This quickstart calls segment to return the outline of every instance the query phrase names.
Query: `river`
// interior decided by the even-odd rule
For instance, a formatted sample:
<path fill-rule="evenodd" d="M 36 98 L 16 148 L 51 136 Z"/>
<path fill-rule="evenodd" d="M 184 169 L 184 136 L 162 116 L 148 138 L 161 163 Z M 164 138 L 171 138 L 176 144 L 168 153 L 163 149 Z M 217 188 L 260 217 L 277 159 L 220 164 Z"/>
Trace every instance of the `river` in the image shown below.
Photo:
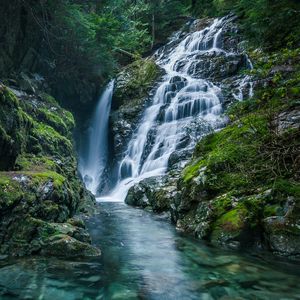
<path fill-rule="evenodd" d="M 0 260 L 0 299 L 36 299 L 45 300 L 62 299 L 66 300 L 93 299 L 155 299 L 159 300 L 194 299 L 300 299 L 300 269 L 291 261 L 276 258 L 267 253 L 240 253 L 212 247 L 176 231 L 173 225 L 168 222 L 164 216 L 156 215 L 149 212 L 134 208 L 118 203 L 102 203 L 96 215 L 86 221 L 94 243 L 102 249 L 102 256 L 97 258 L 64 259 L 40 257 Z"/>

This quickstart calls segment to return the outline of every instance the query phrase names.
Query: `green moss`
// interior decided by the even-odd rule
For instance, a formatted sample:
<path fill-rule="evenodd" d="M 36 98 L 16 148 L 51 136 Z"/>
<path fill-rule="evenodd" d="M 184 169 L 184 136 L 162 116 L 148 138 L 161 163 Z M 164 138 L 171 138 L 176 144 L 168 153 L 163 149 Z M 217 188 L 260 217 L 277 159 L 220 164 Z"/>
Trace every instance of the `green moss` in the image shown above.
<path fill-rule="evenodd" d="M 73 129 L 75 126 L 75 120 L 73 114 L 71 112 L 64 110 L 63 111 L 63 118 L 65 123 L 69 129 Z"/>
<path fill-rule="evenodd" d="M 8 175 L 8 174 L 4 172 L 0 172 L 0 210 L 14 205 L 19 201 L 21 200 L 24 194 L 18 183 L 16 181 L 12 180 L 12 177 Z"/>
<path fill-rule="evenodd" d="M 19 101 L 17 97 L 15 96 L 13 92 L 6 87 L 2 85 L 0 85 L 0 102 L 2 105 L 6 105 L 12 107 L 18 107 L 19 105 Z"/>
<path fill-rule="evenodd" d="M 31 177 L 34 184 L 40 185 L 44 182 L 49 180 L 53 181 L 54 187 L 57 188 L 61 187 L 66 181 L 66 178 L 63 176 L 55 172 L 51 171 L 49 171 L 38 173 L 27 171 L 28 172 L 23 172 L 21 173 Z"/>
<path fill-rule="evenodd" d="M 240 224 L 241 224 L 241 220 L 239 212 L 237 209 L 233 209 L 235 210 L 232 210 L 223 215 L 219 220 L 218 218 L 217 224 L 222 225 L 230 225 L 233 229 L 238 228 L 239 228 Z"/>
<path fill-rule="evenodd" d="M 263 213 L 263 217 L 265 218 L 273 216 L 282 216 L 283 214 L 283 210 L 281 206 L 276 204 L 274 205 L 266 205 L 264 208 Z"/>
<path fill-rule="evenodd" d="M 290 180 L 282 179 L 280 179 L 276 180 L 273 187 L 275 195 L 276 193 L 278 198 L 281 195 L 286 195 L 295 197 L 296 199 L 300 199 L 300 183 L 298 182 L 294 182 Z"/>
<path fill-rule="evenodd" d="M 42 121 L 44 122 L 55 129 L 57 131 L 63 134 L 67 134 L 68 133 L 68 129 L 62 117 L 57 114 L 59 113 L 56 112 L 54 113 L 50 111 L 51 110 L 44 108 L 46 109 L 40 109 L 38 114 L 40 121 Z"/>
<path fill-rule="evenodd" d="M 38 140 L 44 152 L 51 155 L 65 156 L 72 155 L 72 145 L 70 141 L 66 138 L 59 134 L 56 130 L 49 126 L 39 122 L 35 122 L 34 127 L 32 131 L 33 132 L 33 136 Z"/>
<path fill-rule="evenodd" d="M 39 97 L 40 96 L 42 98 L 43 102 L 53 105 L 55 105 L 55 107 L 58 103 L 55 98 L 50 95 L 46 93 L 40 93 Z"/>
<path fill-rule="evenodd" d="M 206 168 L 204 172 L 206 177 L 205 188 L 217 192 L 226 192 L 234 189 L 243 188 L 254 184 L 252 176 L 248 172 L 252 167 L 254 161 L 257 161 L 257 154 L 259 150 L 268 134 L 267 121 L 265 115 L 253 114 L 244 117 L 238 122 L 229 126 L 221 131 L 210 135 L 204 138 L 196 147 L 193 160 L 185 169 L 182 175 L 183 181 L 187 183 L 193 178 L 199 175 L 199 170 L 205 166 Z"/>
<path fill-rule="evenodd" d="M 25 171 L 33 171 L 50 170 L 54 171 L 58 168 L 56 164 L 51 157 L 43 156 L 37 156 L 29 154 L 25 154 L 23 155 L 18 156 L 16 163 L 16 165 L 20 170 Z"/>
<path fill-rule="evenodd" d="M 228 232 L 233 232 L 241 230 L 245 223 L 245 217 L 247 216 L 247 212 L 246 209 L 242 208 L 237 208 L 228 212 L 223 215 L 216 221 L 215 226 L 220 227 L 225 231 Z"/>
<path fill-rule="evenodd" d="M 183 170 L 183 181 L 186 183 L 190 181 L 192 179 L 198 176 L 199 174 L 200 169 L 205 166 L 204 165 L 205 161 L 201 160 L 199 161 L 193 162 Z"/>
<path fill-rule="evenodd" d="M 57 107 L 48 107 L 46 108 L 40 108 L 37 112 L 37 117 L 39 121 L 45 123 L 53 128 L 60 133 L 69 137 L 72 131 L 75 126 L 75 122 L 72 114 L 69 112 Z"/>
<path fill-rule="evenodd" d="M 119 76 L 119 80 L 121 77 L 121 86 L 116 88 L 114 95 L 114 99 L 113 103 L 114 107 L 118 107 L 122 105 L 131 105 L 136 102 L 143 100 L 143 98 L 147 96 L 148 91 L 152 88 L 155 81 L 161 73 L 160 69 L 153 59 L 139 59 L 128 66 L 123 70 Z"/>
<path fill-rule="evenodd" d="M 214 199 L 212 203 L 212 207 L 214 212 L 215 218 L 218 218 L 227 212 L 232 208 L 232 196 L 228 194 L 225 194 Z"/>

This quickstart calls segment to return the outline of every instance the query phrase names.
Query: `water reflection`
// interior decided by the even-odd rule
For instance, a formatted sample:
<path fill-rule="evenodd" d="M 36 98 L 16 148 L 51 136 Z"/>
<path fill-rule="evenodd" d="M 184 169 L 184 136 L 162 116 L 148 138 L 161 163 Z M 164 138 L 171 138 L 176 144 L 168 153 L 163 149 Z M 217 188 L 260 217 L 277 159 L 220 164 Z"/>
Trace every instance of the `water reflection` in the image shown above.
<path fill-rule="evenodd" d="M 65 299 L 69 300 L 86 299 L 208 299 L 300 299 L 300 287 L 299 283 L 300 273 L 298 266 L 293 263 L 264 256 L 259 257 L 216 249 L 205 245 L 184 236 L 176 232 L 172 225 L 156 216 L 137 209 L 130 208 L 121 203 L 103 203 L 98 214 L 89 220 L 88 224 L 95 244 L 100 246 L 103 254 L 101 258 L 68 260 L 63 260 L 52 258 L 44 258 L 0 260 L 0 299 Z"/>

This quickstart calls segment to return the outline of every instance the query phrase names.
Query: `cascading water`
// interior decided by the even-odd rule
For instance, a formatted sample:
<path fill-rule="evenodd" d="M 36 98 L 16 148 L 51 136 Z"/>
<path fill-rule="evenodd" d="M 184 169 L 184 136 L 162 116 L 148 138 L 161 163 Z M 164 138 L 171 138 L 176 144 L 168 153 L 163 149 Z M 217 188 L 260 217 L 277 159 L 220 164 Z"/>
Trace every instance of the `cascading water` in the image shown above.
<path fill-rule="evenodd" d="M 82 177 L 87 189 L 91 191 L 95 195 L 97 194 L 97 190 L 99 185 L 101 181 L 101 176 L 105 168 L 107 162 L 108 140 L 108 122 L 111 106 L 112 97 L 114 85 L 114 81 L 111 81 L 107 86 L 104 91 L 99 100 L 94 116 L 93 116 L 89 130 L 88 140 L 87 144 L 88 144 L 87 154 L 81 156 L 79 166 L 79 171 Z"/>
<path fill-rule="evenodd" d="M 199 58 L 209 55 L 223 56 L 232 55 L 221 48 L 222 42 L 221 38 L 223 27 L 229 19 L 225 18 L 214 20 L 211 26 L 199 31 L 190 34 L 169 52 L 164 50 L 158 51 L 155 56 L 158 64 L 165 70 L 166 74 L 156 92 L 151 105 L 146 109 L 138 127 L 129 144 L 119 165 L 119 178 L 116 187 L 109 196 L 98 200 L 120 201 L 124 200 L 130 187 L 145 178 L 162 175 L 167 171 L 170 157 L 181 145 L 187 136 L 187 131 L 196 123 L 204 122 L 214 129 L 222 126 L 224 121 L 221 115 L 223 111 L 221 89 L 210 81 L 194 76 L 194 63 L 202 60 Z M 201 134 L 183 143 L 185 149 L 193 149 Z"/>

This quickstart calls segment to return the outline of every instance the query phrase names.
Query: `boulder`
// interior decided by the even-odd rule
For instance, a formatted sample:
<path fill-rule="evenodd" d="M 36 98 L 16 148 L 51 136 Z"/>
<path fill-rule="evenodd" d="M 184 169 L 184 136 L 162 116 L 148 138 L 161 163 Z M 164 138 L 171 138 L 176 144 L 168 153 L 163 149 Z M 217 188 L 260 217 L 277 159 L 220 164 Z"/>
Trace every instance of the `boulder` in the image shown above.
<path fill-rule="evenodd" d="M 153 177 L 145 179 L 131 187 L 125 200 L 128 205 L 144 208 L 149 207 L 154 211 L 159 213 L 170 210 L 169 209 L 172 201 L 176 194 L 175 178 L 172 182 L 168 181 L 168 178 L 164 176 L 159 177 Z"/>
<path fill-rule="evenodd" d="M 49 239 L 45 240 L 43 248 L 41 252 L 42 255 L 46 255 L 66 257 L 70 257 L 91 256 L 100 256 L 101 254 L 100 250 L 86 243 L 81 242 L 67 235 L 63 234 L 59 234 L 49 238 Z"/>

